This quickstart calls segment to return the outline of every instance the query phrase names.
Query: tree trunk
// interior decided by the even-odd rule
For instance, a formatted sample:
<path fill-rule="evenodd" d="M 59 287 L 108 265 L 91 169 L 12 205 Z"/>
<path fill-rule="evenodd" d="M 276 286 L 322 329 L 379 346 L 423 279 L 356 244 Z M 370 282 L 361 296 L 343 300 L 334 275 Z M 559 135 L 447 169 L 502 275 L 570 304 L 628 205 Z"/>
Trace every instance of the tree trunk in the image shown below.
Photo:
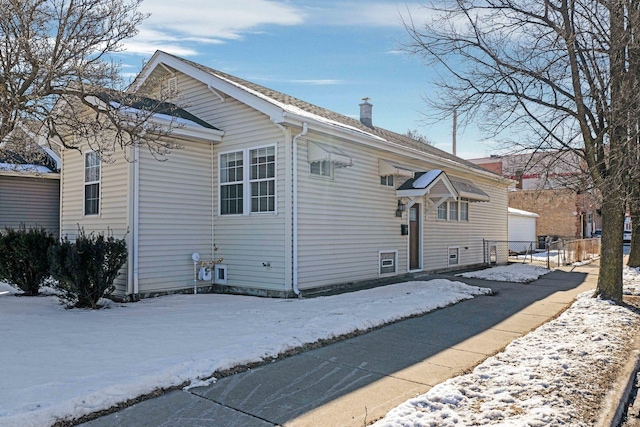
<path fill-rule="evenodd" d="M 629 255 L 627 265 L 630 267 L 640 267 L 640 203 L 632 202 L 630 210 L 631 216 L 632 232 L 632 236 Z"/>
<path fill-rule="evenodd" d="M 601 246 L 601 259 L 597 287 L 595 295 L 600 297 L 618 302 L 622 301 L 623 238 L 623 233 L 625 213 L 622 207 L 623 205 L 620 200 L 619 194 L 610 194 L 603 200 L 602 211 L 602 216 L 603 222 Z"/>

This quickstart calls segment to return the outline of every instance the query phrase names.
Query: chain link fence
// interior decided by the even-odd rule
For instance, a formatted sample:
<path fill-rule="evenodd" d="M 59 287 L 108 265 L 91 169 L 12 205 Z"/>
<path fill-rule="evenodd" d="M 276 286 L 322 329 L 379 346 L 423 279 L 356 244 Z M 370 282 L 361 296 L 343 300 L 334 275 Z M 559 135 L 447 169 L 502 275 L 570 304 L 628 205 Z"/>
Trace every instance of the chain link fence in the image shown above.
<path fill-rule="evenodd" d="M 484 240 L 484 264 L 493 265 L 511 263 L 518 263 L 538 265 L 546 268 L 550 268 L 582 262 L 600 257 L 600 238 L 592 239 L 560 240 L 551 242 L 539 241 L 494 241 Z"/>

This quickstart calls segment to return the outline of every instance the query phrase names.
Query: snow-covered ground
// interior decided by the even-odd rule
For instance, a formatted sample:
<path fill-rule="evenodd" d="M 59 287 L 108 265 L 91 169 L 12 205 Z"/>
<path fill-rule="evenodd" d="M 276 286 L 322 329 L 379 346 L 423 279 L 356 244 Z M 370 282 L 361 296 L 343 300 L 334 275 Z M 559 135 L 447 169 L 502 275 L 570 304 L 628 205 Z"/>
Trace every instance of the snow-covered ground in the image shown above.
<path fill-rule="evenodd" d="M 426 282 L 409 282 L 340 295 L 300 300 L 270 299 L 216 294 L 176 295 L 144 300 L 133 304 L 110 304 L 109 310 L 66 310 L 54 296 L 16 297 L 14 288 L 0 283 L 0 426 L 49 426 L 57 419 L 74 418 L 104 409 L 160 388 L 180 385 L 186 382 L 209 377 L 213 372 L 261 360 L 321 339 L 328 339 L 358 330 L 364 330 L 405 317 L 426 312 L 491 291 L 446 280 L 434 280 Z"/>
<path fill-rule="evenodd" d="M 471 272 L 456 274 L 457 277 L 473 278 L 477 278 L 486 280 L 522 283 L 528 283 L 538 279 L 541 276 L 550 272 L 548 269 L 530 264 L 511 264 L 506 266 L 499 266 Z"/>
<path fill-rule="evenodd" d="M 580 295 L 575 303 L 559 317 L 521 338 L 515 340 L 502 352 L 480 364 L 472 373 L 453 378 L 434 387 L 427 393 L 403 403 L 374 425 L 378 427 L 415 426 L 436 426 L 440 427 L 476 425 L 515 426 L 551 426 L 558 425 L 587 426 L 596 425 L 601 400 L 608 390 L 616 367 L 624 363 L 630 339 L 640 326 L 640 316 L 628 309 L 603 300 L 591 298 L 592 291 Z M 640 273 L 635 269 L 624 268 L 625 293 L 637 292 L 640 288 Z"/>
<path fill-rule="evenodd" d="M 629 295 L 640 295 L 640 268 L 628 268 L 628 267 L 623 270 L 624 294 Z"/>

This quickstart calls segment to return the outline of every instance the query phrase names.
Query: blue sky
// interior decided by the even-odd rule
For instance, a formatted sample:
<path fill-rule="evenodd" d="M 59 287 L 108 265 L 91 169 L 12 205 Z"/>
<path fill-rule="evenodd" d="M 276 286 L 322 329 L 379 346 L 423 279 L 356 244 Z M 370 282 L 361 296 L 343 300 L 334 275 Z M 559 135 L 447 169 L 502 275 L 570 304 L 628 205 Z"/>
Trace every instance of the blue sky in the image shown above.
<path fill-rule="evenodd" d="M 391 0 L 280 0 L 192 0 L 183 3 L 172 0 L 145 0 L 139 10 L 152 14 L 140 27 L 140 33 L 124 45 L 125 51 L 119 56 L 126 76 L 135 75 L 157 48 L 274 89 L 340 113 L 357 117 L 362 97 L 371 97 L 374 125 L 402 133 L 412 129 L 427 136 L 439 148 L 451 152 L 452 120 L 426 124 L 424 115 L 430 113 L 424 99 L 437 96 L 432 80 L 435 74 L 417 58 L 400 51 L 400 44 L 406 37 L 400 16 L 408 16 L 409 10 L 415 22 L 427 16 L 428 11 L 418 4 Z M 457 130 L 458 155 L 465 158 L 481 157 L 494 153 L 491 142 L 484 140 L 477 130 L 469 127 Z"/>

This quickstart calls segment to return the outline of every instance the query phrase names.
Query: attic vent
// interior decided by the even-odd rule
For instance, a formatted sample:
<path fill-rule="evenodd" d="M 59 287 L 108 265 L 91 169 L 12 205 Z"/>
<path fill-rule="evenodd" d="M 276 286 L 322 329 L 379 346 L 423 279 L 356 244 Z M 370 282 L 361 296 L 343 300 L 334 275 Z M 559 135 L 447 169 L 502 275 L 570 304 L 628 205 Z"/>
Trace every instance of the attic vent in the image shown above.
<path fill-rule="evenodd" d="M 168 98 L 173 98 L 176 96 L 178 88 L 178 84 L 177 77 L 172 77 L 167 80 L 167 88 L 166 86 Z"/>
<path fill-rule="evenodd" d="M 397 251 L 379 251 L 379 276 L 395 274 L 397 271 Z"/>

